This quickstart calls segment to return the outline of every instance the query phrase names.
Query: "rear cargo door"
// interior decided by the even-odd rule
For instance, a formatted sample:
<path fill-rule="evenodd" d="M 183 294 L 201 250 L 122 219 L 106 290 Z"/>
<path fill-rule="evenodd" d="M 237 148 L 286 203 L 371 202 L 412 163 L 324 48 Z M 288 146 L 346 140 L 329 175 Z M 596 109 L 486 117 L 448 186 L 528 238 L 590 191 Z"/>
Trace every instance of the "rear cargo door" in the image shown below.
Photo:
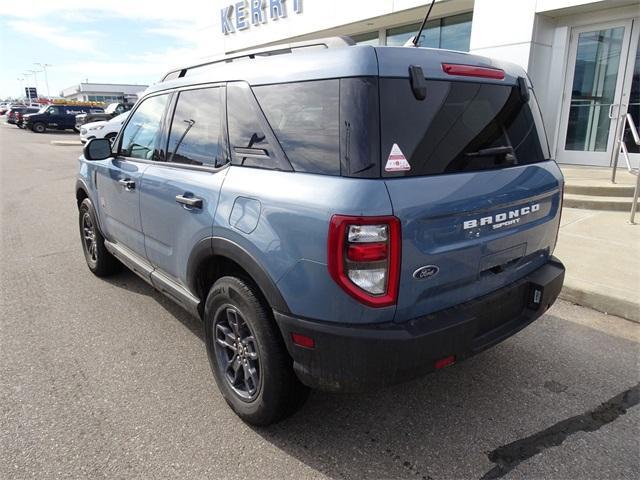
<path fill-rule="evenodd" d="M 548 259 L 555 245 L 561 204 L 562 176 L 555 162 L 551 161 L 532 91 L 525 95 L 518 85 L 448 80 L 427 80 L 427 95 L 425 101 L 416 99 L 406 79 L 382 78 L 380 84 L 382 170 L 393 206 L 394 214 L 402 222 L 402 249 L 401 274 L 396 321 L 401 322 L 460 304 L 505 286 L 536 269 Z"/>

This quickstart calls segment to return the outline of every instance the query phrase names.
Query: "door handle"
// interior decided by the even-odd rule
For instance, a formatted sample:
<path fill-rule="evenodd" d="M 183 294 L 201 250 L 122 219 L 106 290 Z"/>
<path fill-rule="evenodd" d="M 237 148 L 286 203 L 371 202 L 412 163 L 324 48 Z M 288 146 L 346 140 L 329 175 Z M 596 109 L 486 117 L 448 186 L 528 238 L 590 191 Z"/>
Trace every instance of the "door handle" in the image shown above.
<path fill-rule="evenodd" d="M 196 208 L 201 209 L 203 205 L 203 201 L 201 198 L 193 197 L 189 197 L 182 195 L 177 195 L 175 198 L 176 202 L 192 208 Z"/>
<path fill-rule="evenodd" d="M 124 190 L 134 190 L 135 188 L 135 182 L 129 179 L 119 179 L 118 182 L 121 185 L 126 189 Z"/>
<path fill-rule="evenodd" d="M 619 111 L 620 106 L 619 104 L 615 104 L 615 103 L 610 105 L 608 113 L 608 118 L 612 119 L 616 118 L 619 114 L 620 110 Z M 613 108 L 616 107 L 618 108 L 617 114 L 615 117 L 613 114 Z"/>

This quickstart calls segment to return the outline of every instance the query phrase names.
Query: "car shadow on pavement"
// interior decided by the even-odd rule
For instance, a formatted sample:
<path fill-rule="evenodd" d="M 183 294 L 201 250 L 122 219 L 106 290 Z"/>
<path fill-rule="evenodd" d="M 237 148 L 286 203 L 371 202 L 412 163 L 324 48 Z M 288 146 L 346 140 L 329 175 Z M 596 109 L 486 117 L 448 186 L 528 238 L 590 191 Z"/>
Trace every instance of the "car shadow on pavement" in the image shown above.
<path fill-rule="evenodd" d="M 563 443 L 556 438 L 544 437 L 546 429 L 562 428 L 573 416 L 580 425 L 572 434 L 581 431 L 592 432 L 598 429 L 584 424 L 582 416 L 590 418 L 592 409 L 611 403 L 612 397 L 623 395 L 639 381 L 636 369 L 637 344 L 555 317 L 552 311 L 528 328 L 497 346 L 465 361 L 417 380 L 367 394 L 350 395 L 313 392 L 304 408 L 294 416 L 268 428 L 255 428 L 256 432 L 289 455 L 332 478 L 499 478 L 520 462 L 517 455 L 508 461 L 496 454 L 505 445 L 521 442 L 535 451 L 532 456 Z M 616 366 L 606 365 L 610 351 L 617 351 Z M 563 466 L 557 464 L 553 469 L 540 473 L 542 479 L 550 471 L 562 472 Z M 611 368 L 617 368 L 616 378 L 612 378 Z M 610 409 L 617 412 L 621 407 L 612 404 Z M 570 462 L 566 472 L 572 472 Z M 603 350 L 593 351 L 594 345 Z M 523 453 L 523 462 L 529 461 Z M 596 455 L 591 461 L 598 463 Z"/>
<path fill-rule="evenodd" d="M 151 297 L 196 336 L 204 343 L 204 332 L 202 323 L 199 319 L 194 317 L 181 307 L 138 277 L 132 272 L 124 268 L 123 271 L 115 275 L 102 279 L 114 286 L 121 288 L 134 293 Z"/>
<path fill-rule="evenodd" d="M 582 338 L 585 343 L 599 346 L 603 352 L 619 350 L 621 340 L 575 323 L 559 320 L 552 312 L 512 338 L 470 359 L 415 381 L 364 394 L 335 394 L 313 391 L 305 406 L 290 418 L 266 428 L 250 427 L 254 432 L 279 449 L 316 471 L 331 478 L 480 478 L 499 469 L 488 457 L 494 449 L 552 426 L 577 413 L 582 413 L 618 392 L 616 382 L 606 371 L 612 367 L 603 362 L 601 373 L 590 371 L 602 384 L 602 392 L 592 392 L 589 385 L 581 385 L 577 378 L 586 373 L 585 364 L 595 362 L 583 345 L 566 347 L 566 338 Z M 106 280 L 113 285 L 153 298 L 197 337 L 204 341 L 202 323 L 130 272 L 124 272 Z M 620 364 L 623 370 L 629 360 L 633 363 L 636 345 L 629 341 Z"/>
<path fill-rule="evenodd" d="M 22 130 L 29 134 L 37 136 L 48 135 L 57 135 L 78 136 L 79 133 L 72 130 L 62 130 L 48 129 L 41 133 L 37 133 L 30 130 L 31 129 L 26 129 L 22 128 Z"/>

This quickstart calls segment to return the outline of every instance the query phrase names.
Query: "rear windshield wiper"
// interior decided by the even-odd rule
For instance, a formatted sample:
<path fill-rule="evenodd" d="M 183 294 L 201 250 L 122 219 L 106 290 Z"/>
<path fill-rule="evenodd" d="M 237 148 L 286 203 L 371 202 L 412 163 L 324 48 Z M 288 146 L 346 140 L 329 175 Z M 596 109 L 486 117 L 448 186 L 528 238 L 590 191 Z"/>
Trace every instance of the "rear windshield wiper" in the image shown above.
<path fill-rule="evenodd" d="M 473 152 L 465 153 L 466 156 L 473 157 L 495 156 L 498 155 L 514 155 L 513 147 L 509 146 L 500 146 L 496 147 L 491 147 L 483 149 L 477 150 L 479 151 Z"/>

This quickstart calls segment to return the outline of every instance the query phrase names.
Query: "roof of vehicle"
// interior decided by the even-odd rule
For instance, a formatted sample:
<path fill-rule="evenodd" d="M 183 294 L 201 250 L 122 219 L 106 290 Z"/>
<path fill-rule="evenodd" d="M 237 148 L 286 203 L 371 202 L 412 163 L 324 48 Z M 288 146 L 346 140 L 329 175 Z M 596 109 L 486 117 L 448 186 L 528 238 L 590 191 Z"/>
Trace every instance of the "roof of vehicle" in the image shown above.
<path fill-rule="evenodd" d="M 362 76 L 407 77 L 409 64 L 421 66 L 426 78 L 437 79 L 452 79 L 442 68 L 443 63 L 463 64 L 501 69 L 505 71 L 505 80 L 495 80 L 484 78 L 480 81 L 504 84 L 514 84 L 519 76 L 525 76 L 524 70 L 516 65 L 462 52 L 447 50 L 426 48 L 404 47 L 342 46 L 344 47 L 308 49 L 303 51 L 284 54 L 255 57 L 188 68 L 184 77 L 161 82 L 149 87 L 145 94 L 183 86 L 238 80 L 246 81 L 252 85 L 257 85 Z M 462 81 L 478 81 L 478 78 L 458 77 Z"/>

